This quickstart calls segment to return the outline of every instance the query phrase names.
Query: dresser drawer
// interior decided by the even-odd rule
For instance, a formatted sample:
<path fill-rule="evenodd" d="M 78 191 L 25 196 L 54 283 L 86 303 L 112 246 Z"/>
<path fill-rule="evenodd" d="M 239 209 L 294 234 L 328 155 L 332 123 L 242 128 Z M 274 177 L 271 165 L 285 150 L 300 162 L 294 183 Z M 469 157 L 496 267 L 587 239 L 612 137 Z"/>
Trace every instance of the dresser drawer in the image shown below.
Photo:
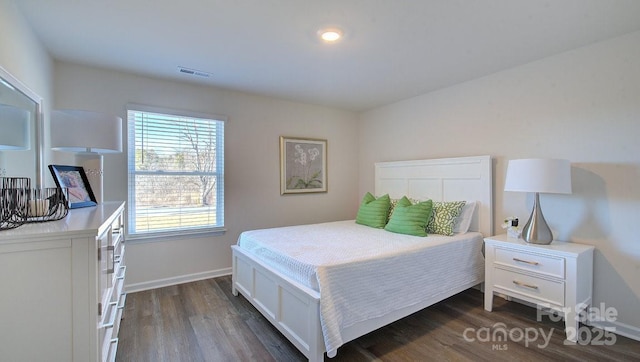
<path fill-rule="evenodd" d="M 493 286 L 497 289 L 501 289 L 509 292 L 509 294 L 515 296 L 520 295 L 536 300 L 529 300 L 532 302 L 550 303 L 563 306 L 565 302 L 565 285 L 563 281 L 553 281 L 498 268 L 494 268 L 493 275 Z"/>
<path fill-rule="evenodd" d="M 564 279 L 565 277 L 565 259 L 563 258 L 537 254 L 527 253 L 521 251 L 501 248 L 495 248 L 495 264 L 501 265 L 534 272 Z"/>

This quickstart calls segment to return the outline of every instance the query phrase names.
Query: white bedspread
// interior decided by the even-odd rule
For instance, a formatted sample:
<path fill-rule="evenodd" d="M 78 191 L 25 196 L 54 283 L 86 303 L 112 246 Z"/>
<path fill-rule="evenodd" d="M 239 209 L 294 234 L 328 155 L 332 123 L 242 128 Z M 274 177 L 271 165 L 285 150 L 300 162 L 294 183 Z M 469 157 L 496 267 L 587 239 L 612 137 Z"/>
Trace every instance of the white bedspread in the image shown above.
<path fill-rule="evenodd" d="M 345 343 L 342 332 L 345 328 L 415 304 L 466 284 L 484 281 L 484 262 L 481 252 L 483 236 L 479 233 L 470 233 L 449 237 L 434 235 L 419 237 L 397 234 L 357 224 L 351 220 L 337 222 L 248 231 L 241 234 L 237 245 L 256 255 L 276 270 L 313 289 L 320 292 L 320 315 L 326 350 L 329 357 L 335 356 L 338 347 Z"/>

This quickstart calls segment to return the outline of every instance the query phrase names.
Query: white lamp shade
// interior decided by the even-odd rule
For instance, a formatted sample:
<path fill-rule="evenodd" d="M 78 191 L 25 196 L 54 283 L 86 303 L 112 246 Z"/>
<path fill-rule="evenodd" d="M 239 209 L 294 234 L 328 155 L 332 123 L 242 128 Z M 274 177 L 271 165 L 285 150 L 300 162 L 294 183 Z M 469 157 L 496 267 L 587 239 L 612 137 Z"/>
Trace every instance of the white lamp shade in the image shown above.
<path fill-rule="evenodd" d="M 51 123 L 51 146 L 53 150 L 80 153 L 86 152 L 103 153 L 118 153 L 122 152 L 122 118 L 91 111 L 77 110 L 56 110 L 52 112 Z"/>
<path fill-rule="evenodd" d="M 0 150 L 26 150 L 30 149 L 30 121 L 31 115 L 28 110 L 13 106 L 10 105 L 0 104 Z"/>
<path fill-rule="evenodd" d="M 569 194 L 572 192 L 571 185 L 571 166 L 570 161 L 558 159 L 520 159 L 509 161 L 506 175 L 505 186 L 505 191 L 525 192 L 554 193 Z"/>

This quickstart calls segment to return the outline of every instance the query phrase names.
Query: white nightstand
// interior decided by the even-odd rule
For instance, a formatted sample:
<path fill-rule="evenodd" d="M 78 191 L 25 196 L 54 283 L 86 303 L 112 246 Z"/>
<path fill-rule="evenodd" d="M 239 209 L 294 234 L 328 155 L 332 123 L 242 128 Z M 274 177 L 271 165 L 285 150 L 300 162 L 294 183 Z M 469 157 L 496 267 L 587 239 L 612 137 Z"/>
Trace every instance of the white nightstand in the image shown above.
<path fill-rule="evenodd" d="M 494 292 L 519 299 L 564 313 L 567 340 L 576 342 L 579 325 L 579 315 L 592 301 L 593 261 L 594 246 L 556 241 L 548 245 L 539 245 L 526 243 L 522 239 L 508 238 L 506 234 L 485 238 L 485 310 L 491 311 Z"/>

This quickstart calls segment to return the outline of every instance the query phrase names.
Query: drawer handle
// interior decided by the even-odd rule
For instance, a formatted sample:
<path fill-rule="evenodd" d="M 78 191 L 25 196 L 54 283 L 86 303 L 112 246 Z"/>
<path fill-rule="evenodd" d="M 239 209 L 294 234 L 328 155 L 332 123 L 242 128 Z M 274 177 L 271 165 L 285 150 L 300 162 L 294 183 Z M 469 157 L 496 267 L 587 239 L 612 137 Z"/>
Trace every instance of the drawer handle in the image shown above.
<path fill-rule="evenodd" d="M 102 328 L 108 329 L 106 328 L 111 328 L 115 325 L 115 321 L 117 313 L 116 312 L 113 308 L 117 308 L 118 301 L 109 303 L 110 309 L 109 309 L 111 313 L 110 319 L 108 323 L 102 325 Z"/>
<path fill-rule="evenodd" d="M 121 294 L 119 302 L 117 306 L 116 305 L 117 309 L 124 309 L 126 301 L 126 297 L 127 295 L 128 294 L 124 293 L 122 294 Z"/>
<path fill-rule="evenodd" d="M 111 253 L 111 268 L 107 267 L 106 273 L 109 274 L 110 274 L 114 273 L 115 269 L 115 265 L 116 261 L 115 262 L 116 257 L 115 252 L 115 246 L 111 245 L 107 246 L 107 251 Z"/>
<path fill-rule="evenodd" d="M 120 271 L 120 275 L 119 275 L 115 278 L 118 280 L 123 280 L 125 277 L 126 270 L 126 266 L 121 266 L 119 270 Z"/>
<path fill-rule="evenodd" d="M 119 338 L 115 338 L 110 340 L 110 344 L 108 354 L 108 361 L 111 362 L 115 362 L 116 354 L 116 350 L 117 352 L 119 342 Z M 113 354 L 112 352 L 113 350 Z"/>
<path fill-rule="evenodd" d="M 519 262 L 520 262 L 532 265 L 539 265 L 539 263 L 534 261 L 529 261 L 517 258 L 513 258 L 514 261 Z"/>
<path fill-rule="evenodd" d="M 519 286 L 537 290 L 538 288 L 538 286 L 533 285 L 524 283 L 514 280 L 513 283 Z"/>

